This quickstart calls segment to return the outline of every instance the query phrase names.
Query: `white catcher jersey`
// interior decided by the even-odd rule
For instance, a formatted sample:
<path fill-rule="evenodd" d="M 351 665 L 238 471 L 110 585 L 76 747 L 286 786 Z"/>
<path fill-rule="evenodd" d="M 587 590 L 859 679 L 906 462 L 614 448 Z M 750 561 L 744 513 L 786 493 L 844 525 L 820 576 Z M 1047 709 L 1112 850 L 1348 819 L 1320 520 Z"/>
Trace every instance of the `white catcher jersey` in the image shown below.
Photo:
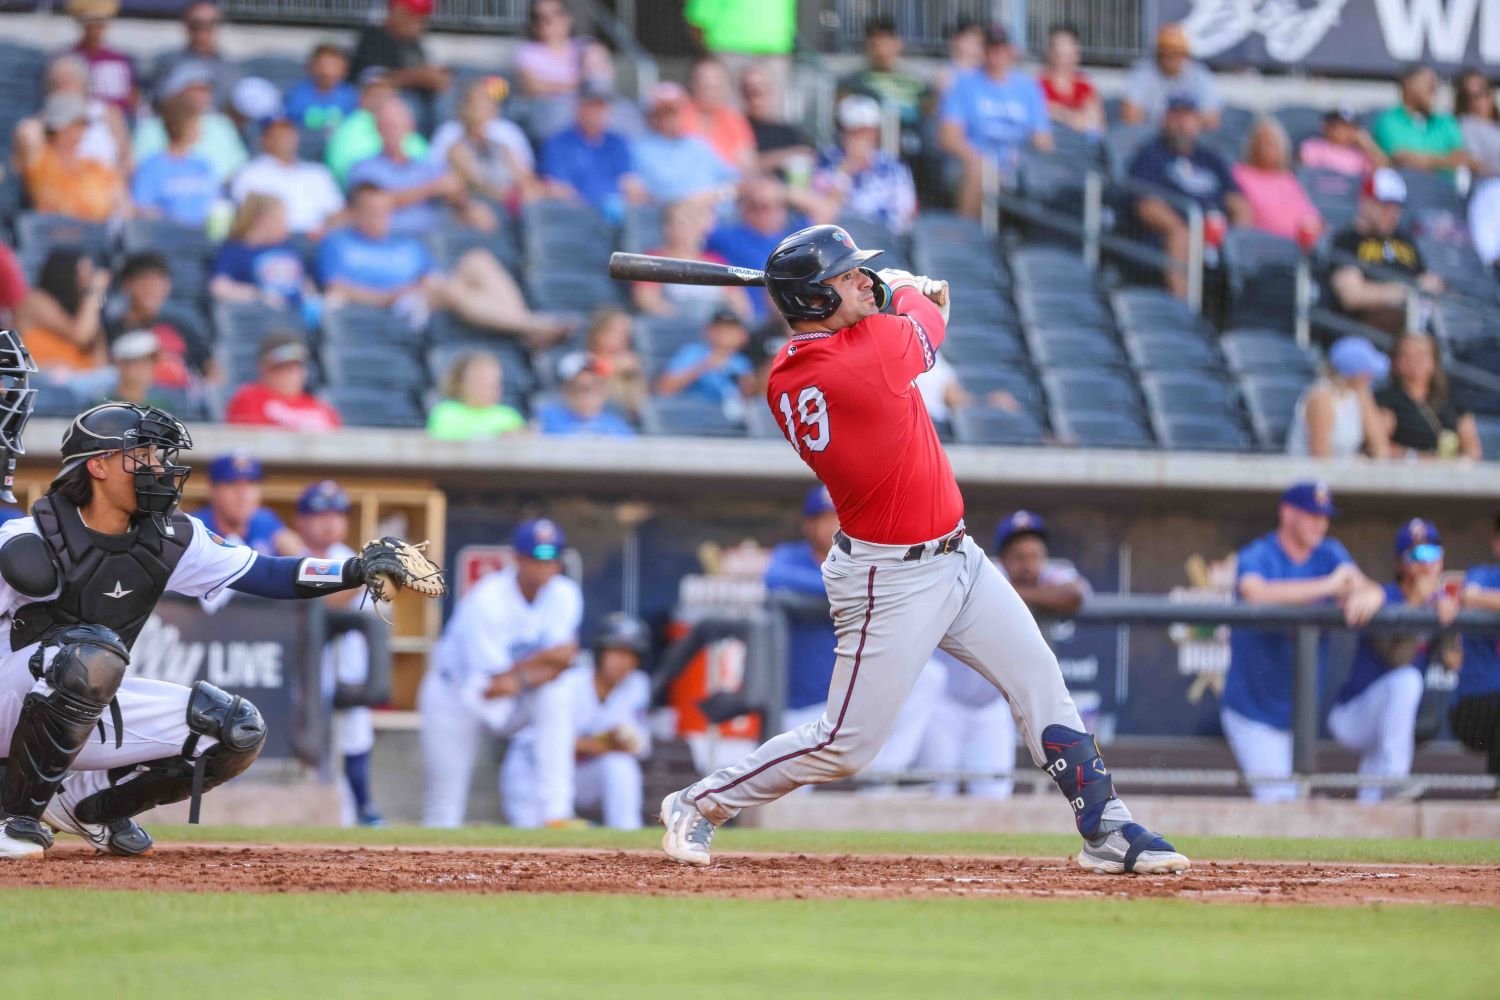
<path fill-rule="evenodd" d="M 256 558 L 256 553 L 251 549 L 231 543 L 210 532 L 202 522 L 188 514 L 193 534 L 181 558 L 171 573 L 166 590 L 187 596 L 212 599 L 245 573 Z M 12 615 L 18 609 L 37 600 L 18 593 L 0 578 L 0 636 L 0 649 L 8 649 Z M 32 517 L 15 518 L 0 526 L 0 547 L 13 536 L 25 532 L 40 534 Z M 56 598 L 55 592 L 42 600 Z"/>
<path fill-rule="evenodd" d="M 514 567 L 484 576 L 458 604 L 433 653 L 432 666 L 450 684 L 463 687 L 472 677 L 498 675 L 509 671 L 513 665 L 540 651 L 576 641 L 583 614 L 582 592 L 577 583 L 562 575 L 553 576 L 538 592 L 534 601 L 527 601 L 518 587 Z"/>

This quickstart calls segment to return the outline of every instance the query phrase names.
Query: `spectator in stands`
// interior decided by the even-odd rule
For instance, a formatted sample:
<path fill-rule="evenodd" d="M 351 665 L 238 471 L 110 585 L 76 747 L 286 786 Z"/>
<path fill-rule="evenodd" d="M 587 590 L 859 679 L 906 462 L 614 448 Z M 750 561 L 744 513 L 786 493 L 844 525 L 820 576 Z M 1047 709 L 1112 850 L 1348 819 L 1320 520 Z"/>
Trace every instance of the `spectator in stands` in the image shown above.
<path fill-rule="evenodd" d="M 18 315 L 18 322 L 25 344 L 41 369 L 55 374 L 66 374 L 97 369 L 105 361 L 105 339 L 101 322 L 101 315 L 111 273 L 99 267 L 82 251 L 72 247 L 57 247 L 48 252 L 37 281 L 22 303 Z"/>
<path fill-rule="evenodd" d="M 703 332 L 703 341 L 682 345 L 671 358 L 656 381 L 655 392 L 662 396 L 683 395 L 740 412 L 751 389 L 752 364 L 744 352 L 750 337 L 743 319 L 732 310 L 721 309 L 711 316 Z"/>
<path fill-rule="evenodd" d="M 100 223 L 125 215 L 129 210 L 128 194 L 122 175 L 107 163 L 84 156 L 81 147 L 89 127 L 87 101 L 75 93 L 59 93 L 48 97 L 40 115 L 45 135 L 42 145 L 32 151 L 17 149 L 17 155 L 27 157 L 19 164 L 30 206 L 38 212 L 61 214 L 87 222 Z"/>
<path fill-rule="evenodd" d="M 825 710 L 834 666 L 835 634 L 827 613 L 820 615 L 797 615 L 791 620 L 788 637 L 786 702 L 781 715 L 781 728 L 789 730 L 818 719 Z M 826 487 L 819 485 L 808 492 L 802 506 L 801 539 L 776 545 L 771 551 L 765 570 L 764 583 L 767 592 L 783 591 L 798 595 L 827 599 L 821 570 L 838 528 L 837 515 Z"/>
<path fill-rule="evenodd" d="M 550 98 L 574 94 L 581 84 L 581 56 L 584 40 L 572 37 L 573 19 L 563 0 L 533 0 L 529 13 L 528 32 L 531 38 L 516 49 L 515 67 L 522 91 L 527 97 Z"/>
<path fill-rule="evenodd" d="M 445 164 L 463 185 L 470 198 L 487 200 L 514 213 L 522 201 L 540 194 L 531 145 L 524 132 L 514 123 L 500 116 L 499 107 L 508 92 L 508 85 L 502 77 L 487 77 L 473 82 L 464 93 L 455 120 L 444 123 L 433 136 L 429 157 L 431 161 Z"/>
<path fill-rule="evenodd" d="M 162 109 L 161 118 L 168 144 L 164 150 L 141 159 L 132 178 L 131 195 L 137 214 L 144 218 L 158 218 L 199 229 L 204 227 L 220 193 L 221 185 L 213 164 L 195 152 L 200 138 L 200 113 L 190 101 L 180 96 L 168 102 Z"/>
<path fill-rule="evenodd" d="M 421 328 L 432 310 L 448 309 L 472 325 L 517 337 L 536 349 L 549 346 L 568 334 L 572 324 L 532 313 L 513 278 L 489 251 L 476 247 L 459 258 L 449 275 L 439 273 L 424 244 L 418 238 L 391 233 L 392 194 L 372 185 L 362 184 L 350 192 L 351 227 L 330 232 L 319 245 L 316 268 L 325 290 L 325 308 L 333 310 L 346 302 L 395 310 Z"/>
<path fill-rule="evenodd" d="M 291 241 L 284 204 L 273 195 L 251 194 L 241 205 L 234 218 L 226 240 L 219 248 L 214 261 L 209 289 L 216 299 L 237 302 L 259 302 L 273 309 L 289 309 L 299 314 L 310 328 L 318 325 L 319 303 L 315 288 L 306 272 L 298 249 Z"/>
<path fill-rule="evenodd" d="M 634 172 L 630 142 L 611 127 L 611 91 L 590 82 L 579 90 L 575 123 L 549 137 L 542 149 L 542 170 L 549 188 L 555 193 L 580 198 L 615 223 L 623 219 L 626 205 L 647 201 L 650 196 Z"/>
<path fill-rule="evenodd" d="M 1246 141 L 1243 162 L 1234 165 L 1232 172 L 1233 180 L 1248 204 L 1251 226 L 1285 239 L 1296 240 L 1304 234 L 1320 232 L 1322 219 L 1289 164 L 1289 139 L 1283 127 L 1274 118 L 1264 116 L 1256 120 Z"/>
<path fill-rule="evenodd" d="M 391 100 L 382 104 L 375 112 L 375 124 L 382 144 L 380 153 L 355 165 L 349 173 L 350 185 L 372 184 L 391 193 L 395 208 L 391 221 L 392 231 L 400 235 L 415 235 L 431 232 L 440 227 L 450 211 L 457 223 L 487 232 L 493 232 L 499 225 L 494 213 L 486 204 L 470 198 L 463 182 L 448 166 L 446 161 L 433 156 L 414 158 L 407 155 L 404 146 L 405 137 L 415 131 L 411 111 L 403 101 Z"/>
<path fill-rule="evenodd" d="M 1340 605 L 1350 628 L 1365 624 L 1385 602 L 1384 589 L 1363 574 L 1340 542 L 1327 537 L 1330 520 L 1336 513 L 1328 488 L 1323 483 L 1303 482 L 1289 487 L 1281 497 L 1277 529 L 1251 542 L 1237 553 L 1235 596 L 1244 604 Z M 1219 713 L 1225 736 L 1244 775 L 1259 779 L 1250 786 L 1256 802 L 1291 801 L 1298 795 L 1294 783 L 1264 779 L 1289 778 L 1292 772 L 1292 708 L 1293 652 L 1291 633 L 1237 627 L 1231 631 L 1230 656 Z"/>
<path fill-rule="evenodd" d="M 68 53 L 56 57 L 49 63 L 44 81 L 46 98 L 56 94 L 75 95 L 85 100 L 86 126 L 78 148 L 78 158 L 92 160 L 111 166 L 121 177 L 128 173 L 130 164 L 130 140 L 124 117 L 116 106 L 88 95 L 89 71 L 87 62 L 78 54 Z M 47 131 L 40 113 L 24 118 L 16 124 L 12 140 L 12 161 L 18 173 L 24 175 L 27 165 L 40 155 L 45 147 Z"/>
<path fill-rule="evenodd" d="M 637 433 L 625 418 L 608 407 L 608 385 L 596 362 L 584 351 L 568 353 L 558 363 L 557 373 L 561 386 L 558 398 L 539 406 L 535 414 L 536 427 L 541 433 L 551 435 L 633 437 Z"/>
<path fill-rule="evenodd" d="M 899 236 L 909 231 L 917 213 L 917 197 L 911 171 L 901 160 L 880 148 L 881 108 L 874 98 L 852 93 L 838 103 L 839 144 L 822 152 L 812 188 L 829 201 L 829 214 L 876 222 Z"/>
<path fill-rule="evenodd" d="M 305 433 L 323 432 L 338 428 L 343 423 L 338 413 L 331 405 L 307 392 L 309 351 L 301 336 L 296 334 L 272 334 L 263 341 L 259 353 L 260 379 L 239 388 L 227 403 L 225 419 L 228 423 L 273 427 Z"/>
<path fill-rule="evenodd" d="M 1341 106 L 1326 112 L 1323 118 L 1321 134 L 1304 139 L 1299 149 L 1298 157 L 1303 166 L 1363 177 L 1378 167 L 1388 165 L 1388 159 L 1367 132 L 1359 125 L 1356 113 L 1349 106 Z"/>
<path fill-rule="evenodd" d="M 1373 139 L 1397 167 L 1425 170 L 1450 170 L 1460 167 L 1474 168 L 1475 162 L 1465 149 L 1462 130 L 1454 116 L 1434 112 L 1434 105 L 1439 83 L 1436 72 L 1428 65 L 1412 63 L 1403 70 L 1399 79 L 1399 104 L 1381 113 L 1374 121 L 1371 130 Z"/>
<path fill-rule="evenodd" d="M 1474 159 L 1476 170 L 1482 175 L 1471 192 L 1468 211 L 1470 235 L 1480 259 L 1490 266 L 1500 255 L 1500 114 L 1490 82 L 1480 70 L 1469 69 L 1461 73 L 1455 82 L 1455 112 L 1459 120 L 1465 147 Z"/>
<path fill-rule="evenodd" d="M 184 48 L 164 53 L 157 57 L 152 66 L 152 79 L 156 87 L 161 88 L 177 69 L 187 63 L 194 63 L 208 69 L 212 76 L 213 104 L 226 110 L 230 105 L 232 93 L 241 76 L 238 66 L 232 61 L 225 58 L 219 46 L 218 32 L 223 20 L 222 13 L 216 3 L 206 0 L 194 0 L 182 9 L 182 22 L 186 37 Z M 158 101 L 169 95 L 159 93 L 155 96 Z"/>
<path fill-rule="evenodd" d="M 18 329 L 19 325 L 16 316 L 29 291 L 26 275 L 12 248 L 0 241 L 0 328 Z"/>
<path fill-rule="evenodd" d="M 1103 102 L 1094 86 L 1080 69 L 1081 51 L 1076 28 L 1069 24 L 1058 24 L 1049 28 L 1046 58 L 1040 81 L 1047 103 L 1047 110 L 1053 121 L 1077 132 L 1092 135 L 1102 134 L 1106 125 Z"/>
<path fill-rule="evenodd" d="M 1176 193 L 1179 199 L 1195 200 L 1205 213 L 1218 212 L 1235 225 L 1248 225 L 1251 211 L 1223 158 L 1198 140 L 1204 121 L 1190 96 L 1174 96 L 1162 121 L 1159 135 L 1136 152 L 1127 168 L 1130 178 Z M 1175 202 L 1158 195 L 1143 195 L 1136 199 L 1136 213 L 1143 225 L 1160 240 L 1167 255 L 1181 266 L 1165 268 L 1165 284 L 1177 297 L 1186 297 L 1189 232 L 1185 215 Z"/>
<path fill-rule="evenodd" d="M 810 179 L 810 171 L 816 155 L 810 138 L 800 129 L 784 120 L 780 107 L 780 95 L 775 89 L 770 76 L 763 68 L 752 64 L 745 69 L 740 80 L 741 96 L 747 119 L 755 138 L 758 172 L 770 173 L 775 172 L 790 183 L 802 184 Z M 798 177 L 789 176 L 800 172 Z"/>
<path fill-rule="evenodd" d="M 709 203 L 716 203 L 727 198 L 738 175 L 736 171 L 721 159 L 703 139 L 686 133 L 687 93 L 678 84 L 663 81 L 653 89 L 648 107 L 648 132 L 634 141 L 631 151 L 634 170 L 650 197 L 659 202 L 669 202 L 687 198 L 701 199 Z"/>
<path fill-rule="evenodd" d="M 631 317 L 625 310 L 607 307 L 596 311 L 591 320 L 585 337 L 585 348 L 599 373 L 606 379 L 608 403 L 634 420 L 638 418 L 648 396 L 644 365 L 631 344 Z"/>
<path fill-rule="evenodd" d="M 985 54 L 982 68 L 957 78 L 943 98 L 940 109 L 940 141 L 943 149 L 958 159 L 961 170 L 957 202 L 960 213 L 977 219 L 983 194 L 983 174 L 985 161 L 996 164 L 1004 184 L 1011 184 L 1027 148 L 1048 152 L 1054 147 L 1044 94 L 1034 78 L 1015 68 L 1016 54 L 1006 29 L 994 23 L 985 30 Z"/>
<path fill-rule="evenodd" d="M 109 347 L 109 358 L 115 373 L 115 381 L 97 402 L 116 400 L 129 402 L 144 406 L 150 405 L 173 411 L 180 409 L 180 398 L 173 395 L 156 379 L 159 359 L 159 347 L 157 337 L 153 331 L 147 329 L 128 332 L 112 342 Z"/>
<path fill-rule="evenodd" d="M 119 11 L 119 0 L 68 0 L 65 11 L 79 23 L 80 39 L 71 51 L 82 57 L 87 62 L 89 79 L 88 96 L 109 103 L 128 121 L 135 112 L 137 97 L 137 78 L 133 62 L 129 57 L 106 46 L 105 39 L 110 23 Z"/>
<path fill-rule="evenodd" d="M 1438 661 L 1451 670 L 1459 669 L 1463 649 L 1456 634 L 1439 637 L 1424 633 L 1361 633 L 1348 677 L 1336 695 L 1328 717 L 1328 730 L 1341 745 L 1360 754 L 1359 775 L 1388 779 L 1409 776 L 1414 753 L 1415 728 L 1429 661 Z M 1430 521 L 1416 517 L 1402 526 L 1395 536 L 1395 581 L 1382 587 L 1385 605 L 1433 609 L 1444 627 L 1452 622 L 1461 608 L 1459 596 L 1445 594 L 1441 588 L 1444 553 L 1436 526 Z M 1361 803 L 1376 803 L 1387 797 L 1391 790 L 1380 787 L 1361 787 L 1357 796 Z"/>
<path fill-rule="evenodd" d="M 359 91 L 349 80 L 350 63 L 348 54 L 339 45 L 323 42 L 314 48 L 308 60 L 306 77 L 294 85 L 285 95 L 285 113 L 301 128 L 311 132 L 331 133 L 361 106 Z"/>
<path fill-rule="evenodd" d="M 1306 388 L 1298 399 L 1287 439 L 1287 454 L 1325 458 L 1346 458 L 1363 454 L 1379 458 L 1388 455 L 1387 432 L 1373 393 L 1373 384 L 1384 382 L 1390 368 L 1389 359 L 1366 339 L 1347 335 L 1336 341 L 1328 351 L 1326 373 Z"/>
<path fill-rule="evenodd" d="M 879 108 L 890 109 L 898 116 L 901 130 L 901 155 L 910 158 L 920 151 L 922 140 L 921 136 L 924 113 L 931 108 L 931 92 L 926 80 L 916 74 L 903 69 L 900 65 L 904 44 L 892 18 L 878 15 L 867 19 L 865 26 L 865 67 L 838 80 L 837 94 L 862 94 L 875 99 Z"/>
<path fill-rule="evenodd" d="M 985 26 L 981 21 L 960 17 L 947 37 L 948 61 L 937 70 L 934 79 L 934 90 L 940 95 L 945 95 L 958 77 L 980 68 L 984 60 L 985 44 Z"/>
<path fill-rule="evenodd" d="M 685 134 L 700 136 L 710 145 L 723 161 L 742 175 L 755 167 L 756 151 L 754 135 L 745 116 L 733 105 L 733 90 L 729 75 L 722 63 L 712 58 L 703 58 L 694 64 L 689 81 L 689 100 L 683 118 Z"/>
<path fill-rule="evenodd" d="M 1424 332 L 1406 332 L 1397 339 L 1391 355 L 1392 379 L 1374 395 L 1387 425 L 1391 457 L 1482 458 L 1482 448 L 1473 414 L 1458 408 L 1451 396 L 1448 379 L 1438 358 L 1436 341 Z"/>
<path fill-rule="evenodd" d="M 430 63 L 422 42 L 433 7 L 433 0 L 390 0 L 384 23 L 367 26 L 359 33 L 351 61 L 351 75 L 360 80 L 367 69 L 378 68 L 385 70 L 387 83 L 408 96 L 429 126 L 434 99 L 450 87 L 452 77 L 448 70 Z"/>
<path fill-rule="evenodd" d="M 1462 665 L 1449 714 L 1449 722 L 1454 735 L 1466 748 L 1486 755 L 1486 769 L 1490 775 L 1500 778 L 1500 634 L 1468 634 L 1463 637 Z M 1500 517 L 1496 517 L 1492 528 L 1491 555 L 1496 562 L 1470 569 L 1465 577 L 1461 594 L 1463 609 L 1500 613 Z"/>
<path fill-rule="evenodd" d="M 339 183 L 347 187 L 349 172 L 354 165 L 381 152 L 382 142 L 375 123 L 374 112 L 386 103 L 399 98 L 390 81 L 390 74 L 378 67 L 371 67 L 360 75 L 360 108 L 344 120 L 330 137 L 325 152 L 325 161 Z M 402 150 L 410 159 L 419 159 L 427 155 L 428 145 L 424 137 L 414 131 L 402 139 Z"/>
<path fill-rule="evenodd" d="M 261 462 L 245 451 L 235 451 L 217 456 L 209 463 L 208 476 L 210 485 L 208 505 L 194 513 L 211 531 L 231 543 L 248 547 L 265 556 L 294 556 L 303 554 L 305 543 L 271 509 L 263 505 L 264 471 Z"/>
<path fill-rule="evenodd" d="M 477 350 L 460 355 L 445 374 L 441 388 L 443 398 L 429 411 L 427 429 L 430 436 L 440 440 L 483 440 L 526 430 L 526 420 L 514 407 L 503 404 L 503 369 L 499 358 L 489 351 Z"/>
<path fill-rule="evenodd" d="M 1129 124 L 1157 124 L 1163 121 L 1174 98 L 1187 98 L 1201 111 L 1205 130 L 1216 130 L 1220 124 L 1221 100 L 1212 72 L 1202 63 L 1191 59 L 1189 40 L 1180 23 L 1168 23 L 1157 30 L 1155 58 L 1138 61 L 1132 68 L 1126 82 L 1121 110 L 1122 120 Z"/>
<path fill-rule="evenodd" d="M 633 305 L 641 312 L 656 315 L 690 315 L 707 313 L 717 307 L 727 307 L 745 316 L 753 314 L 749 295 L 745 288 L 725 286 L 696 286 L 670 283 L 634 282 L 631 287 Z M 723 256 L 705 247 L 713 218 L 711 210 L 699 201 L 684 200 L 668 204 L 662 212 L 663 245 L 647 252 L 653 255 L 722 263 L 728 263 Z"/>
<path fill-rule="evenodd" d="M 778 243 L 787 236 L 808 224 L 810 215 L 818 221 L 829 221 L 831 217 L 826 209 L 826 201 L 813 191 L 794 191 L 770 177 L 756 176 L 747 179 L 739 186 L 739 220 L 719 226 L 710 235 L 705 245 L 708 250 L 719 255 L 733 266 L 761 268 Z M 771 312 L 765 292 L 759 292 L 749 296 L 756 316 L 765 316 Z"/>
<path fill-rule="evenodd" d="M 297 126 L 291 118 L 279 117 L 267 123 L 260 134 L 261 153 L 249 162 L 235 177 L 228 188 L 235 202 L 242 204 L 252 195 L 265 195 L 278 199 L 285 208 L 287 229 L 292 233 L 318 240 L 325 229 L 344 211 L 344 198 L 327 166 L 298 159 L 299 139 Z"/>
<path fill-rule="evenodd" d="M 202 64 L 191 61 L 178 65 L 158 88 L 157 107 L 164 116 L 167 107 L 175 103 L 187 103 L 199 113 L 199 136 L 191 152 L 212 164 L 218 181 L 227 182 L 247 161 L 248 155 L 238 130 L 229 117 L 214 109 L 211 70 Z M 167 148 L 168 140 L 162 116 L 142 118 L 133 136 L 133 152 L 136 162 L 140 163 Z"/>
<path fill-rule="evenodd" d="M 200 380 L 217 381 L 222 376 L 213 361 L 207 336 L 200 321 L 193 313 L 171 301 L 172 283 L 167 261 L 159 252 L 145 251 L 131 254 L 125 258 L 119 274 L 118 295 L 105 305 L 103 319 L 106 336 L 112 342 L 132 330 L 149 329 L 156 334 L 158 345 L 157 381 L 169 388 L 187 390 Z"/>
<path fill-rule="evenodd" d="M 1328 280 L 1333 301 L 1341 312 L 1368 325 L 1395 335 L 1406 329 L 1409 297 L 1420 292 L 1436 295 L 1444 291 L 1443 279 L 1429 271 L 1413 236 L 1400 225 L 1407 192 L 1405 182 L 1396 170 L 1380 167 L 1365 179 L 1352 227 L 1334 234 L 1330 249 L 1331 268 Z"/>

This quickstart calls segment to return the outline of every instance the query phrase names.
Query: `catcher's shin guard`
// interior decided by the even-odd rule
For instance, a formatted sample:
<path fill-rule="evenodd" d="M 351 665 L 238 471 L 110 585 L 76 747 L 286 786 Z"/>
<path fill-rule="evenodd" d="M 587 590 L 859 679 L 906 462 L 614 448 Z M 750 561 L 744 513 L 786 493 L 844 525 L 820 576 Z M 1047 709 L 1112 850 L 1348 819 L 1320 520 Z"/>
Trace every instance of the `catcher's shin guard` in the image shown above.
<path fill-rule="evenodd" d="M 254 705 L 240 696 L 232 695 L 202 680 L 194 684 L 187 709 L 187 725 L 190 732 L 180 755 L 148 762 L 133 777 L 127 768 L 116 783 L 80 801 L 74 813 L 82 823 L 109 823 L 136 815 L 152 807 L 193 798 L 189 822 L 198 823 L 199 801 L 202 793 L 220 785 L 248 769 L 261 752 L 266 736 L 265 722 Z M 194 752 L 201 736 L 216 738 L 219 742 L 194 758 Z"/>
<path fill-rule="evenodd" d="M 1047 761 L 1046 770 L 1063 792 L 1074 812 L 1078 830 L 1086 838 L 1095 837 L 1107 804 L 1115 797 L 1111 775 L 1105 767 L 1093 736 L 1089 733 L 1076 731 L 1055 723 L 1043 730 L 1042 742 Z"/>
<path fill-rule="evenodd" d="M 48 693 L 30 692 L 24 700 L 10 744 L 7 765 L 0 783 L 0 811 L 12 818 L 12 825 L 46 834 L 38 822 L 71 765 L 95 731 L 123 681 L 130 654 L 114 631 L 101 626 L 77 625 L 62 629 L 49 644 L 60 648 L 43 671 L 40 667 L 40 649 L 33 667 L 52 690 Z"/>

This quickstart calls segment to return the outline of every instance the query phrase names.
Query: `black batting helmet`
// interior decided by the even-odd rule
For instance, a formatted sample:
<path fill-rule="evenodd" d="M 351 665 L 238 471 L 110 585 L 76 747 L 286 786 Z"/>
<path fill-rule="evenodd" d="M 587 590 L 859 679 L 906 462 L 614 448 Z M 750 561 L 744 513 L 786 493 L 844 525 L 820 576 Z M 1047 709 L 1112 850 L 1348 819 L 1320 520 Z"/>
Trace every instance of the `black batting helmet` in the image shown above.
<path fill-rule="evenodd" d="M 192 440 L 184 424 L 169 413 L 156 407 L 113 401 L 98 405 L 75 417 L 65 432 L 61 448 L 63 475 L 93 457 L 120 451 L 125 468 L 133 474 L 139 513 L 159 516 L 164 520 L 174 512 L 181 500 L 183 488 L 191 467 L 175 464 L 180 451 L 191 449 Z M 135 449 L 155 448 L 155 465 L 140 462 L 131 454 Z"/>
<path fill-rule="evenodd" d="M 834 314 L 841 304 L 841 297 L 826 281 L 858 266 L 876 283 L 876 300 L 882 307 L 890 296 L 886 286 L 873 269 L 860 266 L 884 251 L 859 249 L 846 230 L 834 225 L 818 225 L 798 231 L 782 240 L 768 258 L 765 268 L 765 283 L 768 293 L 786 319 L 824 320 Z"/>
<path fill-rule="evenodd" d="M 606 649 L 621 649 L 636 653 L 643 661 L 651 648 L 651 642 L 648 628 L 642 620 L 625 612 L 615 612 L 605 617 L 598 628 L 593 646 L 596 658 Z"/>

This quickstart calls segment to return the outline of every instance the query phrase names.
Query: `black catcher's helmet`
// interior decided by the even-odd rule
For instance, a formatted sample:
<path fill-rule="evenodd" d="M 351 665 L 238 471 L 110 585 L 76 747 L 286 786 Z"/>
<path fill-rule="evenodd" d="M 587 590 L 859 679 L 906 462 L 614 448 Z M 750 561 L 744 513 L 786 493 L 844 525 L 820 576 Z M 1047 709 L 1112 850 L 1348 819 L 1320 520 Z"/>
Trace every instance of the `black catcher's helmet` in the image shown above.
<path fill-rule="evenodd" d="M 22 434 L 32 412 L 36 389 L 30 386 L 28 378 L 39 370 L 18 335 L 12 330 L 0 330 L 0 500 L 9 503 L 16 502 L 12 491 L 15 457 L 24 454 Z"/>
<path fill-rule="evenodd" d="M 122 463 L 133 475 L 139 513 L 157 516 L 164 525 L 180 503 L 184 485 L 191 467 L 177 464 L 179 451 L 192 449 L 192 439 L 181 421 L 160 408 L 121 402 L 106 402 L 90 409 L 74 418 L 64 435 L 61 450 L 63 460 L 62 473 L 66 473 L 92 457 L 120 451 Z M 140 461 L 131 454 L 134 449 L 155 448 L 155 465 Z"/>
<path fill-rule="evenodd" d="M 820 225 L 798 231 L 782 240 L 768 258 L 765 268 L 765 283 L 769 295 L 787 320 L 825 320 L 840 307 L 841 297 L 825 281 L 859 266 L 876 282 L 876 300 L 882 307 L 889 298 L 889 291 L 874 270 L 860 265 L 884 251 L 859 249 L 845 229 L 832 225 Z"/>
<path fill-rule="evenodd" d="M 639 618 L 624 612 L 615 612 L 605 617 L 598 628 L 594 644 L 594 651 L 596 658 L 606 649 L 623 649 L 634 653 L 644 661 L 651 648 L 649 629 Z"/>

